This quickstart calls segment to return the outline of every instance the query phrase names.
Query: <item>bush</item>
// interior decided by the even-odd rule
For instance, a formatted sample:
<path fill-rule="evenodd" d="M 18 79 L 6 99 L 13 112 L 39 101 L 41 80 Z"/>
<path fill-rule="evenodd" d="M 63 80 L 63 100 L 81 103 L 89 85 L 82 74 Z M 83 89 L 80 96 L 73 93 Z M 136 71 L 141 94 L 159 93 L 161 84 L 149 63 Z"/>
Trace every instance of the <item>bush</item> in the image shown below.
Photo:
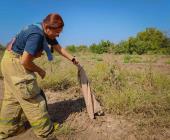
<path fill-rule="evenodd" d="M 142 58 L 140 56 L 136 55 L 125 55 L 124 58 L 124 63 L 141 63 L 142 62 Z"/>
<path fill-rule="evenodd" d="M 89 48 L 88 47 L 84 45 L 81 45 L 76 48 L 77 52 L 88 52 L 89 50 Z"/>
<path fill-rule="evenodd" d="M 155 28 L 147 28 L 145 31 L 141 32 L 138 33 L 136 37 L 129 37 L 127 41 L 121 41 L 119 44 L 118 43 L 114 49 L 114 52 L 118 54 L 126 53 L 131 54 L 140 54 L 138 55 L 145 54 L 170 54 L 170 39 L 162 32 Z"/>
<path fill-rule="evenodd" d="M 0 44 L 0 51 L 4 51 L 5 49 L 5 47 L 4 46 Z"/>
<path fill-rule="evenodd" d="M 108 53 L 112 52 L 112 47 L 113 49 L 114 44 L 109 41 L 101 41 L 98 45 L 96 44 L 92 44 L 90 47 L 91 52 L 99 54 Z"/>
<path fill-rule="evenodd" d="M 77 49 L 75 45 L 69 45 L 71 46 L 67 46 L 66 49 L 67 50 L 72 53 L 76 53 L 77 51 Z"/>
<path fill-rule="evenodd" d="M 88 52 L 89 50 L 89 48 L 87 46 L 83 45 L 76 46 L 74 45 L 69 45 L 71 46 L 67 46 L 66 49 L 67 50 L 72 53 L 81 52 Z"/>
<path fill-rule="evenodd" d="M 113 50 L 115 54 L 123 54 L 128 53 L 128 47 L 129 45 L 127 41 L 121 41 L 120 43 L 115 46 Z"/>

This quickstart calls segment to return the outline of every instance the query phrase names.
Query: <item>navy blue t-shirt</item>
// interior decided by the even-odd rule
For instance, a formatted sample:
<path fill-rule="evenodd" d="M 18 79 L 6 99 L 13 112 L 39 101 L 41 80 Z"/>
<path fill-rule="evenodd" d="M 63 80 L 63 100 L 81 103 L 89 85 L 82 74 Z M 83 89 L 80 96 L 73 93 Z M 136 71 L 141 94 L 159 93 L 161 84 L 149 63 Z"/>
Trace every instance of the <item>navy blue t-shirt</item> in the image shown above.
<path fill-rule="evenodd" d="M 15 38 L 16 38 L 16 39 L 13 45 L 12 50 L 17 53 L 22 55 L 24 51 L 26 51 L 30 54 L 34 56 L 35 56 L 36 53 L 42 50 L 43 50 L 43 40 L 46 39 L 49 45 L 57 45 L 58 43 L 58 41 L 56 39 L 52 40 L 46 37 L 45 37 L 44 33 L 42 29 L 35 25 L 29 25 L 18 33 Z"/>

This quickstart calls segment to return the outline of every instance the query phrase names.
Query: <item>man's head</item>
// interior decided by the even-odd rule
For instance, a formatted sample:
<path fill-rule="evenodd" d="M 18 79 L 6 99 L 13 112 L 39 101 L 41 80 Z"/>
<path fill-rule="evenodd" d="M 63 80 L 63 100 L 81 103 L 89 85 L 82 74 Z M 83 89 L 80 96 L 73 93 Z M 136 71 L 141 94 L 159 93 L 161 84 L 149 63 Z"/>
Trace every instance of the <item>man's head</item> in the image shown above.
<path fill-rule="evenodd" d="M 43 23 L 43 27 L 45 34 L 49 37 L 47 38 L 54 39 L 57 37 L 58 37 L 62 30 L 64 26 L 64 23 L 62 18 L 59 14 L 53 13 L 51 14 L 50 14 L 44 19 L 42 25 Z"/>

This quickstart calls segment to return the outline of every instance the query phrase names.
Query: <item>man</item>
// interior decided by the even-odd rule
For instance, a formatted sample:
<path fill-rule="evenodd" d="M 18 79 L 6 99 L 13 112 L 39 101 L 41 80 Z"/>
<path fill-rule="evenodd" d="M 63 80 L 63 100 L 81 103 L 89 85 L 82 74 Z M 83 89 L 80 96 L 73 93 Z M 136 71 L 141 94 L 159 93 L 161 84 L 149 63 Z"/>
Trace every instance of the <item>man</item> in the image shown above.
<path fill-rule="evenodd" d="M 4 97 L 1 109 L 0 120 L 0 139 L 4 139 L 17 134 L 21 127 L 23 127 L 22 116 L 25 116 L 29 122 L 35 133 L 37 137 L 49 139 L 56 139 L 53 133 L 55 128 L 59 126 L 58 124 L 54 126 L 53 122 L 50 119 L 47 109 L 46 102 L 44 96 L 42 96 L 41 91 L 37 83 L 35 73 L 38 73 L 42 79 L 45 77 L 46 73 L 43 69 L 36 65 L 33 61 L 36 57 L 41 57 L 43 50 L 46 52 L 49 61 L 53 59 L 50 48 L 47 46 L 51 45 L 51 49 L 56 50 L 60 54 L 69 60 L 73 62 L 73 64 L 78 64 L 78 61 L 63 48 L 59 44 L 55 38 L 59 36 L 64 27 L 64 23 L 60 15 L 56 14 L 49 14 L 43 21 L 42 23 L 30 25 L 19 32 L 8 46 L 3 57 L 1 64 L 2 72 L 4 79 L 4 87 L 5 85 Z"/>

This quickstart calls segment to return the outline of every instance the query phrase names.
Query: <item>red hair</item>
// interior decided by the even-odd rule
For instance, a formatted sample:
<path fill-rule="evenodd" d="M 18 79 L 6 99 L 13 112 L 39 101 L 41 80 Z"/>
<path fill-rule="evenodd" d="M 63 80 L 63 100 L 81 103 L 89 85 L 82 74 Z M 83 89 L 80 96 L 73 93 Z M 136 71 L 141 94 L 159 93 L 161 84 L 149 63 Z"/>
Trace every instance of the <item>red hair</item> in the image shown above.
<path fill-rule="evenodd" d="M 64 24 L 62 17 L 58 14 L 54 13 L 49 14 L 46 18 L 45 16 L 45 19 L 43 21 L 43 23 L 47 25 L 48 27 L 57 28 L 63 28 Z"/>

